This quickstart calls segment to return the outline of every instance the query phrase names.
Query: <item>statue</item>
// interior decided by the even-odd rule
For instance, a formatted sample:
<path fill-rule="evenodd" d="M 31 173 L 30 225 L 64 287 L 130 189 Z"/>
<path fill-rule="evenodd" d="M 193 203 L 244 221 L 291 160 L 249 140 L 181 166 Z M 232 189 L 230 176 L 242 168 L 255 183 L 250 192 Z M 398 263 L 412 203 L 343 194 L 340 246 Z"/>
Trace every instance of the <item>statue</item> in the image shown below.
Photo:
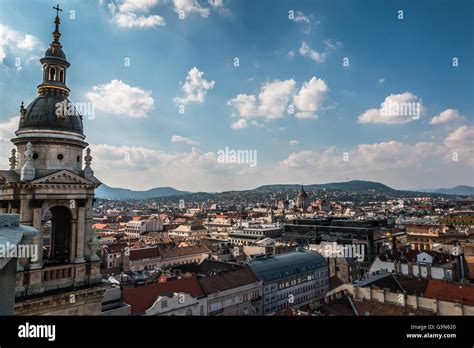
<path fill-rule="evenodd" d="M 28 142 L 26 147 L 26 151 L 24 153 L 25 159 L 25 163 L 21 169 L 21 175 L 20 179 L 23 181 L 30 181 L 34 179 L 35 177 L 35 169 L 32 162 L 33 162 L 33 153 L 32 146 L 31 142 Z"/>
<path fill-rule="evenodd" d="M 99 242 L 95 232 L 93 231 L 92 230 L 91 237 L 88 244 L 90 251 L 90 261 L 99 261 L 100 259 L 97 255 L 98 248 L 99 246 Z"/>

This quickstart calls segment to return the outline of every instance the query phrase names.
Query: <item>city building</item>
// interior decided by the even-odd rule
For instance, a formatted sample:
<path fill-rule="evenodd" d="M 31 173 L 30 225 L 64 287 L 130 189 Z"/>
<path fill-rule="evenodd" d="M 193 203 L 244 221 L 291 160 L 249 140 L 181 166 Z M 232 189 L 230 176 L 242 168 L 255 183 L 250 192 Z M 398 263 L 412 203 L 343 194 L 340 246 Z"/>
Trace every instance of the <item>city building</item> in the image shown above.
<path fill-rule="evenodd" d="M 261 315 L 261 305 L 262 283 L 248 267 L 218 272 L 206 277 L 198 278 L 200 285 L 207 297 L 208 308 L 207 309 L 208 315 Z"/>
<path fill-rule="evenodd" d="M 303 187 L 303 185 L 302 184 L 300 191 L 299 191 L 296 199 L 296 203 L 295 207 L 302 210 L 306 210 L 308 208 L 309 202 L 308 196 Z"/>
<path fill-rule="evenodd" d="M 136 287 L 125 288 L 122 292 L 122 297 L 125 302 L 131 306 L 131 315 L 207 315 L 207 299 L 196 277 L 192 276 L 179 279 L 166 281 L 167 282 L 154 283 Z"/>
<path fill-rule="evenodd" d="M 459 257 L 448 254 L 431 251 L 425 251 L 421 252 L 417 250 L 409 250 L 411 251 L 398 252 L 391 254 L 382 254 L 377 256 L 370 268 L 369 274 L 374 274 L 381 271 L 390 272 L 405 276 L 417 277 L 452 281 L 459 279 Z"/>
<path fill-rule="evenodd" d="M 315 252 L 300 249 L 300 250 L 274 256 L 263 256 L 255 259 L 249 262 L 249 266 L 256 275 L 258 279 L 262 281 L 263 290 L 262 293 L 262 314 L 268 315 L 287 308 L 299 308 L 316 302 L 323 298 L 328 290 L 329 282 L 328 266 L 326 260 L 319 254 Z"/>
<path fill-rule="evenodd" d="M 283 231 L 283 227 L 279 225 L 275 224 L 253 224 L 251 223 L 246 226 L 240 226 L 233 229 L 229 234 L 229 241 L 234 244 L 241 245 L 251 245 L 257 241 L 266 238 L 273 238 L 273 239 L 281 237 Z"/>

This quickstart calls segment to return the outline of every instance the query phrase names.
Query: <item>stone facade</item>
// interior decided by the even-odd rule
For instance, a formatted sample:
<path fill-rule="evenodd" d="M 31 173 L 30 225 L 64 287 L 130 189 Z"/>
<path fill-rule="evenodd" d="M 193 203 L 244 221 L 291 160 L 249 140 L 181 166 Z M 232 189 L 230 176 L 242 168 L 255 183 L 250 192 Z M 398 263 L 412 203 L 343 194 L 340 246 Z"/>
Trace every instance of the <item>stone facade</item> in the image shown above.
<path fill-rule="evenodd" d="M 101 312 L 101 298 L 104 288 L 101 283 L 100 262 L 96 254 L 98 241 L 92 228 L 92 210 L 95 190 L 101 183 L 96 179 L 90 166 L 92 158 L 88 148 L 83 169 L 83 153 L 87 146 L 83 132 L 82 117 L 75 111 L 71 114 L 58 113 L 58 104 L 68 101 L 69 89 L 66 85 L 66 71 L 69 66 L 59 40 L 59 17 L 56 17 L 52 43 L 41 60 L 44 72 L 43 81 L 38 87 L 38 96 L 26 108 L 21 104 L 19 126 L 12 141 L 14 147 L 10 161 L 10 170 L 0 170 L 0 213 L 19 213 L 21 224 L 31 226 L 40 232 L 33 238 L 33 244 L 39 251 L 39 258 L 18 258 L 15 291 L 16 298 L 15 313 L 20 315 L 41 314 L 70 314 L 93 315 Z"/>

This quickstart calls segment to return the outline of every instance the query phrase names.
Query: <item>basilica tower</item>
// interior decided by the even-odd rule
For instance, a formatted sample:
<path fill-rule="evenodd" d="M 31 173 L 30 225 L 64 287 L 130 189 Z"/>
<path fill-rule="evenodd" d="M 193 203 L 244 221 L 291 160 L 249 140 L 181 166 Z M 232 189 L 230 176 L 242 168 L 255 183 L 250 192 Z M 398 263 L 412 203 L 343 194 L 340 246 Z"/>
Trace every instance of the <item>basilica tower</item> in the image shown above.
<path fill-rule="evenodd" d="M 12 141 L 14 146 L 10 160 L 10 170 L 0 170 L 0 213 L 19 213 L 21 224 L 33 226 L 39 231 L 33 242 L 38 251 L 37 259 L 19 259 L 17 267 L 16 290 L 16 314 L 96 314 L 97 308 L 100 312 L 99 286 L 101 281 L 99 259 L 96 254 L 97 248 L 97 239 L 92 229 L 92 211 L 95 189 L 101 184 L 94 176 L 91 166 L 92 157 L 83 130 L 83 119 L 69 99 L 70 90 L 66 85 L 69 63 L 59 40 L 61 36 L 59 13 L 61 9 L 57 5 L 53 40 L 40 61 L 42 65 L 42 81 L 37 87 L 38 96 L 26 107 L 21 102 L 19 126 Z M 71 292 L 80 296 L 84 301 L 82 308 L 80 301 L 65 307 L 61 297 L 69 296 Z M 38 298 L 42 301 L 50 301 L 48 308 L 38 305 Z M 90 306 L 95 300 L 96 306 Z M 55 295 L 50 295 L 54 289 Z"/>

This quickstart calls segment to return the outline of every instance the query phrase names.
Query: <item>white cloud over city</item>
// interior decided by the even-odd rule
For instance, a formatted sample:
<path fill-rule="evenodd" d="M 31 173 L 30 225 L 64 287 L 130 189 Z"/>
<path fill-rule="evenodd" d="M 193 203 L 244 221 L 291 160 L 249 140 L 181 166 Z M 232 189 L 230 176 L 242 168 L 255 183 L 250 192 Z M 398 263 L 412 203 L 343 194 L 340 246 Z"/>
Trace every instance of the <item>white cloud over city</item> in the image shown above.
<path fill-rule="evenodd" d="M 0 64 L 4 63 L 4 61 L 8 54 L 12 55 L 16 58 L 20 58 L 20 63 L 22 58 L 27 60 L 33 55 L 37 54 L 41 50 L 42 46 L 41 42 L 36 36 L 29 34 L 22 33 L 6 25 L 0 24 Z"/>
<path fill-rule="evenodd" d="M 200 71 L 197 67 L 192 67 L 188 72 L 186 76 L 184 84 L 182 86 L 182 97 L 176 97 L 172 100 L 177 104 L 181 104 L 185 105 L 191 103 L 203 103 L 208 91 L 214 88 L 215 81 L 209 81 L 204 78 L 204 72 Z"/>
<path fill-rule="evenodd" d="M 131 86 L 120 80 L 113 80 L 110 82 L 105 84 L 101 84 L 92 87 L 91 91 L 86 93 L 86 98 L 95 105 L 95 108 L 106 113 L 125 116 L 132 118 L 141 118 L 146 117 L 149 112 L 154 109 L 154 100 L 151 91 L 144 90 L 138 87 Z"/>
<path fill-rule="evenodd" d="M 114 22 L 120 27 L 127 28 L 150 28 L 167 25 L 165 19 L 161 16 L 157 14 L 150 14 L 150 11 L 158 5 L 159 1 L 157 0 L 123 0 L 119 1 L 108 3 L 108 8 L 112 17 Z"/>
<path fill-rule="evenodd" d="M 242 119 L 257 118 L 261 118 L 267 121 L 283 118 L 287 114 L 294 114 L 295 117 L 303 119 L 315 119 L 319 116 L 315 113 L 320 110 L 325 96 L 329 89 L 325 81 L 316 77 L 312 77 L 309 81 L 305 81 L 298 90 L 297 83 L 294 79 L 284 80 L 276 80 L 263 84 L 260 88 L 260 93 L 257 95 L 240 94 L 228 101 L 227 104 L 235 109 L 236 115 Z"/>
<path fill-rule="evenodd" d="M 381 103 L 379 108 L 375 108 L 369 109 L 359 116 L 358 119 L 359 123 L 366 124 L 400 124 L 414 121 L 419 119 L 423 114 L 425 110 L 421 98 L 407 91 L 407 92 L 399 94 L 392 94 L 386 97 L 384 101 Z"/>

